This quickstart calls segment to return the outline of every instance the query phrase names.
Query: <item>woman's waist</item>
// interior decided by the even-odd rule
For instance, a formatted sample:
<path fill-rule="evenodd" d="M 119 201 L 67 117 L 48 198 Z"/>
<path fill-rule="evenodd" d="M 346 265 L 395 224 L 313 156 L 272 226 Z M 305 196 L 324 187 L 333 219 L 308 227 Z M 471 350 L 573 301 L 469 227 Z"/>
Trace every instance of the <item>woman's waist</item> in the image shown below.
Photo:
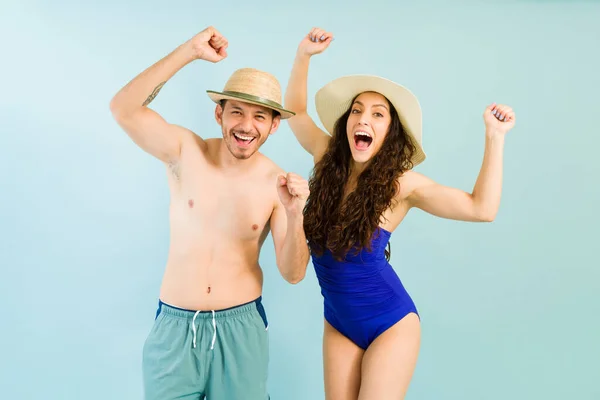
<path fill-rule="evenodd" d="M 383 285 L 388 285 L 387 278 L 390 274 L 396 274 L 391 265 L 388 262 L 367 264 L 349 264 L 330 266 L 313 262 L 317 279 L 321 287 L 334 292 L 351 293 L 363 291 L 374 290 Z"/>
<path fill-rule="evenodd" d="M 406 304 L 411 304 L 412 300 L 409 294 L 401 284 L 390 284 L 382 282 L 373 285 L 369 284 L 360 284 L 351 286 L 335 285 L 331 286 L 321 285 L 321 292 L 323 296 L 325 307 L 335 312 L 352 314 L 357 312 L 376 309 L 394 309 Z"/>

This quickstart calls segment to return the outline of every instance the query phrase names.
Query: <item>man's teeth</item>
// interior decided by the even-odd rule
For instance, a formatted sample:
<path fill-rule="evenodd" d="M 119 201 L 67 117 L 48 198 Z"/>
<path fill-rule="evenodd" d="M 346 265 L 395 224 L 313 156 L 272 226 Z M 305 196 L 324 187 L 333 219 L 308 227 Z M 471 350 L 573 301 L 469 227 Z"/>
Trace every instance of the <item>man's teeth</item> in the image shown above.
<path fill-rule="evenodd" d="M 241 140 L 248 141 L 253 139 L 254 138 L 250 136 L 246 136 L 242 135 L 235 133 L 237 134 L 234 134 L 235 137 Z"/>

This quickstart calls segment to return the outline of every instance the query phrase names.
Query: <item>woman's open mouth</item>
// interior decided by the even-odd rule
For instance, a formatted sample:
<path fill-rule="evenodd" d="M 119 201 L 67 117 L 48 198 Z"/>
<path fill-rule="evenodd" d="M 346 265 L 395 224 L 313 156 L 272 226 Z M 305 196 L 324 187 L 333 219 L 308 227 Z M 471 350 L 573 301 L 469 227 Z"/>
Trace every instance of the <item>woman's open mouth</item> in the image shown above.
<path fill-rule="evenodd" d="M 368 133 L 363 131 L 358 131 L 354 133 L 354 137 L 355 147 L 358 150 L 363 151 L 368 149 L 371 144 L 372 144 L 373 140 L 372 136 Z"/>

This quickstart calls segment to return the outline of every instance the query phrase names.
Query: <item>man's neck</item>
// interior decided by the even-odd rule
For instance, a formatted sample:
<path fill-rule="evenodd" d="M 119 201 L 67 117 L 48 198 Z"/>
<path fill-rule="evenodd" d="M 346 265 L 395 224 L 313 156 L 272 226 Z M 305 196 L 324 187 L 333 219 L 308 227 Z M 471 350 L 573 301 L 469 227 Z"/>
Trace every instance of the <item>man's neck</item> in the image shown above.
<path fill-rule="evenodd" d="M 236 171 L 246 171 L 254 166 L 257 160 L 256 153 L 247 159 L 239 159 L 233 156 L 229 150 L 224 140 L 221 138 L 216 157 L 216 161 L 220 168 L 227 170 Z"/>

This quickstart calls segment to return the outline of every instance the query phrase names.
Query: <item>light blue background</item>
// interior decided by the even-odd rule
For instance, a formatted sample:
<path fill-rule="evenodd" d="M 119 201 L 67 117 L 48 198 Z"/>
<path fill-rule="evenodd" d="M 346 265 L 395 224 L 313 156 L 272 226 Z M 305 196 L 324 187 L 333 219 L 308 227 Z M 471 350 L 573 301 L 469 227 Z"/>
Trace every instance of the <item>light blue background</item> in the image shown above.
<path fill-rule="evenodd" d="M 152 106 L 169 120 L 186 126 L 206 137 L 220 136 L 205 89 L 220 89 L 234 69 L 249 66 L 274 72 L 285 88 L 298 42 L 312 26 L 323 26 L 337 37 L 328 51 L 313 59 L 309 86 L 312 114 L 314 92 L 329 80 L 345 74 L 366 73 L 381 75 L 405 84 L 420 97 L 424 113 L 424 144 L 429 159 L 417 170 L 442 183 L 471 191 L 480 167 L 484 139 L 482 111 L 490 101 L 513 105 L 519 122 L 506 141 L 504 191 L 500 212 L 493 224 L 469 224 L 438 219 L 415 210 L 392 236 L 392 263 L 416 301 L 423 318 L 422 349 L 407 399 L 489 400 L 504 399 L 599 399 L 600 267 L 598 256 L 599 163 L 593 160 L 600 145 L 598 122 L 600 78 L 600 4 L 589 1 L 421 2 L 398 1 L 348 2 L 227 2 L 118 0 L 89 2 L 3 0 L 0 15 L 2 46 L 0 113 L 0 307 L 0 399 L 141 399 L 141 348 L 152 322 L 168 244 L 168 193 L 163 166 L 135 146 L 110 117 L 109 100 L 130 79 L 209 24 L 218 28 L 230 41 L 228 60 L 215 65 L 199 62 L 185 68 L 168 83 Z M 322 301 L 312 267 L 303 283 L 291 287 L 277 274 L 270 237 L 260 258 L 266 274 L 264 296 L 271 325 L 270 389 L 273 400 L 323 399 L 321 355 Z M 308 176 L 312 163 L 284 124 L 262 149 L 285 169 Z"/>

